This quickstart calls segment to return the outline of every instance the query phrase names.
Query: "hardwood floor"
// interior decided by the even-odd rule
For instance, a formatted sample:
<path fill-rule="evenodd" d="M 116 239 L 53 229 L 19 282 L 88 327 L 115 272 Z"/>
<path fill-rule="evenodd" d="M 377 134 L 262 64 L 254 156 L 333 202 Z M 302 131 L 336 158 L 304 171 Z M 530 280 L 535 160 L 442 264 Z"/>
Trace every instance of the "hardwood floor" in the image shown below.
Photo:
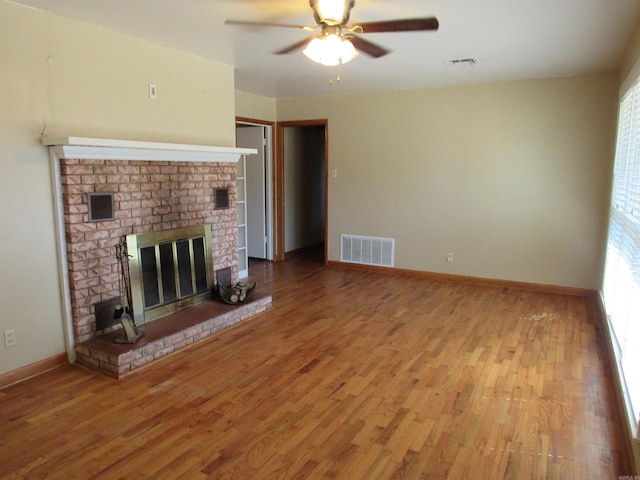
<path fill-rule="evenodd" d="M 614 479 L 630 473 L 623 457 L 621 438 L 596 322 L 596 306 L 593 299 L 324 267 L 317 258 L 297 256 L 284 262 L 255 264 L 250 273 L 260 289 L 273 295 L 273 309 L 118 381 L 75 366 L 65 366 L 0 391 L 0 478 L 308 479 L 325 478 L 357 479 L 564 478 Z"/>

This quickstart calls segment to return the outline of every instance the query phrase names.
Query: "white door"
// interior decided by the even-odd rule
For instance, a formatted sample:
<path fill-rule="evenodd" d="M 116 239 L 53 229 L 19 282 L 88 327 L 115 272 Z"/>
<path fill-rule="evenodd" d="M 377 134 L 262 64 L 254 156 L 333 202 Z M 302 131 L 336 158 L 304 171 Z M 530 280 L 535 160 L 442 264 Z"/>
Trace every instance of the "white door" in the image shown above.
<path fill-rule="evenodd" d="M 237 146 L 241 148 L 256 148 L 259 153 L 245 156 L 246 205 L 247 251 L 249 257 L 262 259 L 266 259 L 267 255 L 266 243 L 267 239 L 266 224 L 265 161 L 264 126 L 245 126 L 237 128 Z"/>

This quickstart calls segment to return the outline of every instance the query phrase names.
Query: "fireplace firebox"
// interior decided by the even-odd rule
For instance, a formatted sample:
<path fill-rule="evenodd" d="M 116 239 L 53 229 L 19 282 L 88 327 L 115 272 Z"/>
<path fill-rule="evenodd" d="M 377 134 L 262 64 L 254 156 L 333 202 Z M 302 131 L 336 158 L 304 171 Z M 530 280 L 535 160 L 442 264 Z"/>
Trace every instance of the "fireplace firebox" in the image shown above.
<path fill-rule="evenodd" d="M 140 324 L 149 322 L 203 302 L 210 298 L 213 285 L 213 263 L 211 243 L 211 225 L 197 225 L 195 226 L 159 232 L 149 232 L 127 235 L 132 304 L 135 323 Z"/>

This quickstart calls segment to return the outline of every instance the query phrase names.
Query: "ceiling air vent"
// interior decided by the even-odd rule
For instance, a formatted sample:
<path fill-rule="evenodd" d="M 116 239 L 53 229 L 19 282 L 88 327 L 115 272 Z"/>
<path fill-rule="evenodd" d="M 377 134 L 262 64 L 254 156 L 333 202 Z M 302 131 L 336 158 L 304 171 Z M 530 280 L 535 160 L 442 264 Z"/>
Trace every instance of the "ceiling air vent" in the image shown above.
<path fill-rule="evenodd" d="M 449 60 L 448 59 L 447 64 L 451 66 L 473 66 L 477 64 L 478 60 L 475 58 L 463 58 L 461 59 L 455 59 Z"/>

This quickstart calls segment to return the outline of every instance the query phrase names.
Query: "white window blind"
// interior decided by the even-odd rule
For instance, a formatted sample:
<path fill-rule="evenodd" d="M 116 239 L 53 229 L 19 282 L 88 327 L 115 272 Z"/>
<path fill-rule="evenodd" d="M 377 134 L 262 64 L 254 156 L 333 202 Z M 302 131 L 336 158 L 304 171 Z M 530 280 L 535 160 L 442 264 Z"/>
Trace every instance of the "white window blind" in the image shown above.
<path fill-rule="evenodd" d="M 624 96 L 620 105 L 614 172 L 610 225 L 603 290 L 605 306 L 626 398 L 636 429 L 640 429 L 640 216 L 640 79 Z"/>

